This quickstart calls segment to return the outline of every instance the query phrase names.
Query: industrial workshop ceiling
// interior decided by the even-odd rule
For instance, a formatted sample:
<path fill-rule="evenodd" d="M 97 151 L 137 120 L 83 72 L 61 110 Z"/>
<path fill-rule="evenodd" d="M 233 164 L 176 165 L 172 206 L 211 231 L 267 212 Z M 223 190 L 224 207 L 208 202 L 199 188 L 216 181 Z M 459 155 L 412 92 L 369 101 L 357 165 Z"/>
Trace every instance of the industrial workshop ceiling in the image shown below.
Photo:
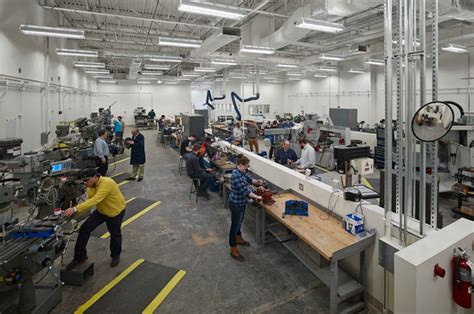
<path fill-rule="evenodd" d="M 84 63 L 76 65 L 79 71 L 84 71 L 98 79 L 100 83 L 114 83 L 118 80 L 135 80 L 139 82 L 165 83 L 172 81 L 191 81 L 196 84 L 233 79 L 248 81 L 262 80 L 275 83 L 307 77 L 323 77 L 333 74 L 339 62 L 354 60 L 355 66 L 350 73 L 365 73 L 370 65 L 383 65 L 383 0 L 365 0 L 348 2 L 343 0 L 235 0 L 196 1 L 188 0 L 36 0 L 46 11 L 58 11 L 63 18 L 61 27 L 68 28 L 68 33 L 78 32 L 79 34 L 60 36 L 69 38 L 70 46 L 56 53 Z M 441 10 L 445 17 L 440 19 L 448 30 L 470 27 L 465 21 L 473 22 L 472 5 L 458 6 L 453 9 L 450 4 L 442 5 Z M 36 35 L 26 24 L 20 27 L 25 34 L 29 31 Z M 453 47 L 457 49 L 456 41 Z"/>

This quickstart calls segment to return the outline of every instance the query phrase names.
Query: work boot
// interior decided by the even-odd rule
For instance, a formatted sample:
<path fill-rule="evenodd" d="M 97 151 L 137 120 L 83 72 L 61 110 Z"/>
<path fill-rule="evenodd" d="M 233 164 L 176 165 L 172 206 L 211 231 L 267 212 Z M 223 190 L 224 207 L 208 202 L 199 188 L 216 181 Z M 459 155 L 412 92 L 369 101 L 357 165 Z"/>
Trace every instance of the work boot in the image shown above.
<path fill-rule="evenodd" d="M 120 258 L 118 257 L 116 258 L 112 258 L 110 265 L 111 267 L 115 267 L 119 265 L 120 261 Z"/>
<path fill-rule="evenodd" d="M 237 235 L 236 238 L 237 241 L 236 241 L 238 245 L 246 246 L 250 246 L 250 243 L 249 242 L 244 240 L 241 235 Z"/>
<path fill-rule="evenodd" d="M 143 180 L 143 177 L 140 177 L 136 180 L 139 182 Z"/>
<path fill-rule="evenodd" d="M 230 253 L 231 257 L 240 262 L 244 262 L 245 260 L 245 259 L 240 253 L 237 248 L 237 246 L 232 246 L 231 249 Z"/>
<path fill-rule="evenodd" d="M 137 178 L 133 177 L 129 177 L 124 180 L 131 181 L 133 181 Z"/>
<path fill-rule="evenodd" d="M 79 259 L 74 259 L 69 263 L 66 266 L 66 270 L 69 271 L 73 270 L 75 268 L 80 265 L 84 263 L 88 260 L 88 256 L 84 256 L 83 258 Z"/>

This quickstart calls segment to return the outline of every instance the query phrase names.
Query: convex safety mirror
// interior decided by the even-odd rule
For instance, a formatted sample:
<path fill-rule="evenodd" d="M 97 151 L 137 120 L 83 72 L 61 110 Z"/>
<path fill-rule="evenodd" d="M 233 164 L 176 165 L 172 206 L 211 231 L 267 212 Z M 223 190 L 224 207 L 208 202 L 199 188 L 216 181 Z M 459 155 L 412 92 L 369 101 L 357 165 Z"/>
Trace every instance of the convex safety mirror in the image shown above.
<path fill-rule="evenodd" d="M 412 131 L 416 138 L 424 142 L 434 142 L 445 136 L 452 128 L 454 121 L 454 113 L 452 108 L 448 103 L 440 101 L 435 101 L 427 104 L 421 107 L 415 114 L 412 120 Z"/>

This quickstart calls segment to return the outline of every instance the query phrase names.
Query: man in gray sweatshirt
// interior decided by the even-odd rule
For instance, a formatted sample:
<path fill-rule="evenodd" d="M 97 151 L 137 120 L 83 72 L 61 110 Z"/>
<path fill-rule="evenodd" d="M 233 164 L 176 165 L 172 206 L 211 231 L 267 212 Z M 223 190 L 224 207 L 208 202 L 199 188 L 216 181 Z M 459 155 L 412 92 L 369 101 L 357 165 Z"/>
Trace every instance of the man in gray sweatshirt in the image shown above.
<path fill-rule="evenodd" d="M 249 142 L 250 151 L 254 152 L 253 148 L 255 148 L 255 152 L 258 154 L 259 153 L 258 138 L 258 132 L 257 123 L 254 121 L 250 121 L 248 126 L 247 129 L 247 138 Z"/>

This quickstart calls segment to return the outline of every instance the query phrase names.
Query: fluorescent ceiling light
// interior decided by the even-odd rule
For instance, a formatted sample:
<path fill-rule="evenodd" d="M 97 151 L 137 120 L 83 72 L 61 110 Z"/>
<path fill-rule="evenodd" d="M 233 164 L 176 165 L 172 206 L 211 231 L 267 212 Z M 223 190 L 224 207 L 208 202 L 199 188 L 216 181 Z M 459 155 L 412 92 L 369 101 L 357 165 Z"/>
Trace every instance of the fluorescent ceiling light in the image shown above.
<path fill-rule="evenodd" d="M 220 60 L 216 59 L 210 62 L 213 64 L 222 65 L 237 65 L 237 62 L 232 60 Z"/>
<path fill-rule="evenodd" d="M 197 72 L 205 72 L 207 73 L 216 72 L 216 69 L 215 68 L 207 67 L 194 67 L 194 71 Z"/>
<path fill-rule="evenodd" d="M 239 76 L 235 75 L 237 76 L 232 76 L 231 79 L 246 79 L 246 76 Z"/>
<path fill-rule="evenodd" d="M 178 8 L 179 11 L 187 12 L 196 14 L 200 14 L 219 17 L 224 18 L 237 20 L 242 19 L 245 15 L 244 13 L 233 7 L 222 7 L 212 4 L 198 3 L 190 1 L 182 0 Z"/>
<path fill-rule="evenodd" d="M 157 83 L 158 84 L 162 84 L 164 82 L 162 80 L 158 80 Z"/>
<path fill-rule="evenodd" d="M 141 74 L 141 75 L 150 76 L 159 76 L 163 75 L 163 72 L 161 71 L 143 71 L 142 69 Z"/>
<path fill-rule="evenodd" d="M 419 47 L 420 45 L 421 47 L 421 43 L 417 40 L 415 44 L 415 45 Z M 397 40 L 392 40 L 392 44 L 396 44 L 394 45 L 398 44 L 398 41 Z M 402 45 L 405 45 L 405 40 L 402 40 Z"/>
<path fill-rule="evenodd" d="M 321 66 L 319 70 L 323 71 L 332 72 L 337 72 L 337 67 L 325 66 Z"/>
<path fill-rule="evenodd" d="M 105 63 L 103 62 L 87 62 L 77 61 L 75 62 L 74 63 L 74 67 L 79 67 L 96 68 L 105 68 Z"/>
<path fill-rule="evenodd" d="M 275 52 L 274 48 L 268 47 L 257 46 L 243 45 L 240 50 L 240 52 L 248 53 L 265 54 L 274 54 Z"/>
<path fill-rule="evenodd" d="M 345 57 L 338 55 L 322 54 L 319 57 L 319 59 L 327 60 L 338 61 L 344 61 L 345 59 Z"/>
<path fill-rule="evenodd" d="M 295 64 L 290 64 L 280 63 L 276 65 L 278 66 L 276 67 L 291 68 L 296 68 L 299 66 Z"/>
<path fill-rule="evenodd" d="M 87 74 L 110 74 L 110 70 L 102 69 L 91 69 L 89 70 L 88 70 L 83 71 Z"/>
<path fill-rule="evenodd" d="M 166 37 L 159 37 L 159 41 L 158 44 L 164 46 L 182 47 L 189 48 L 197 48 L 201 47 L 202 41 L 203 40 L 187 39 L 176 38 Z"/>
<path fill-rule="evenodd" d="M 150 70 L 170 70 L 170 66 L 166 65 L 156 65 L 150 64 L 146 64 L 142 67 L 145 69 Z"/>
<path fill-rule="evenodd" d="M 288 72 L 287 75 L 290 76 L 302 76 L 302 73 L 296 72 Z"/>
<path fill-rule="evenodd" d="M 262 77 L 266 80 L 277 80 L 277 77 L 273 76 L 270 76 L 266 77 Z"/>
<path fill-rule="evenodd" d="M 314 77 L 317 78 L 326 78 L 330 76 L 327 75 L 319 74 L 315 74 Z"/>
<path fill-rule="evenodd" d="M 447 45 L 442 47 L 441 49 L 445 51 L 457 53 L 468 53 L 469 51 L 467 47 L 465 46 L 448 43 Z"/>
<path fill-rule="evenodd" d="M 85 39 L 85 34 L 84 30 L 80 30 L 76 29 L 60 27 L 53 27 L 33 25 L 27 25 L 21 24 L 19 29 L 23 34 L 30 35 L 42 36 L 53 37 L 67 38 L 80 39 Z"/>
<path fill-rule="evenodd" d="M 150 61 L 163 62 L 171 62 L 178 63 L 182 62 L 182 58 L 181 57 L 171 56 L 156 56 L 149 58 Z"/>
<path fill-rule="evenodd" d="M 185 77 L 199 77 L 202 75 L 195 73 L 182 73 L 182 75 L 180 76 Z"/>
<path fill-rule="evenodd" d="M 307 18 L 302 18 L 296 23 L 296 27 L 306 29 L 319 31 L 323 32 L 334 33 L 340 32 L 344 30 L 344 26 L 342 24 L 329 22 L 327 21 L 313 19 Z"/>
<path fill-rule="evenodd" d="M 90 57 L 98 57 L 98 51 L 85 50 L 73 49 L 66 49 L 58 48 L 57 47 L 56 52 L 58 55 L 67 56 L 71 56 Z"/>
<path fill-rule="evenodd" d="M 117 84 L 117 81 L 115 80 L 99 80 L 98 79 L 99 83 L 106 84 Z"/>
<path fill-rule="evenodd" d="M 351 73 L 360 74 L 366 73 L 367 71 L 363 69 L 351 69 L 347 72 Z"/>
<path fill-rule="evenodd" d="M 384 60 L 374 59 L 368 59 L 368 60 L 364 62 L 367 64 L 375 65 L 384 66 L 385 64 Z"/>
<path fill-rule="evenodd" d="M 269 80 L 268 83 L 283 83 L 283 81 L 279 80 Z"/>
<path fill-rule="evenodd" d="M 93 78 L 100 79 L 112 79 L 113 77 L 113 75 L 111 74 L 96 74 L 98 75 L 93 75 Z"/>

